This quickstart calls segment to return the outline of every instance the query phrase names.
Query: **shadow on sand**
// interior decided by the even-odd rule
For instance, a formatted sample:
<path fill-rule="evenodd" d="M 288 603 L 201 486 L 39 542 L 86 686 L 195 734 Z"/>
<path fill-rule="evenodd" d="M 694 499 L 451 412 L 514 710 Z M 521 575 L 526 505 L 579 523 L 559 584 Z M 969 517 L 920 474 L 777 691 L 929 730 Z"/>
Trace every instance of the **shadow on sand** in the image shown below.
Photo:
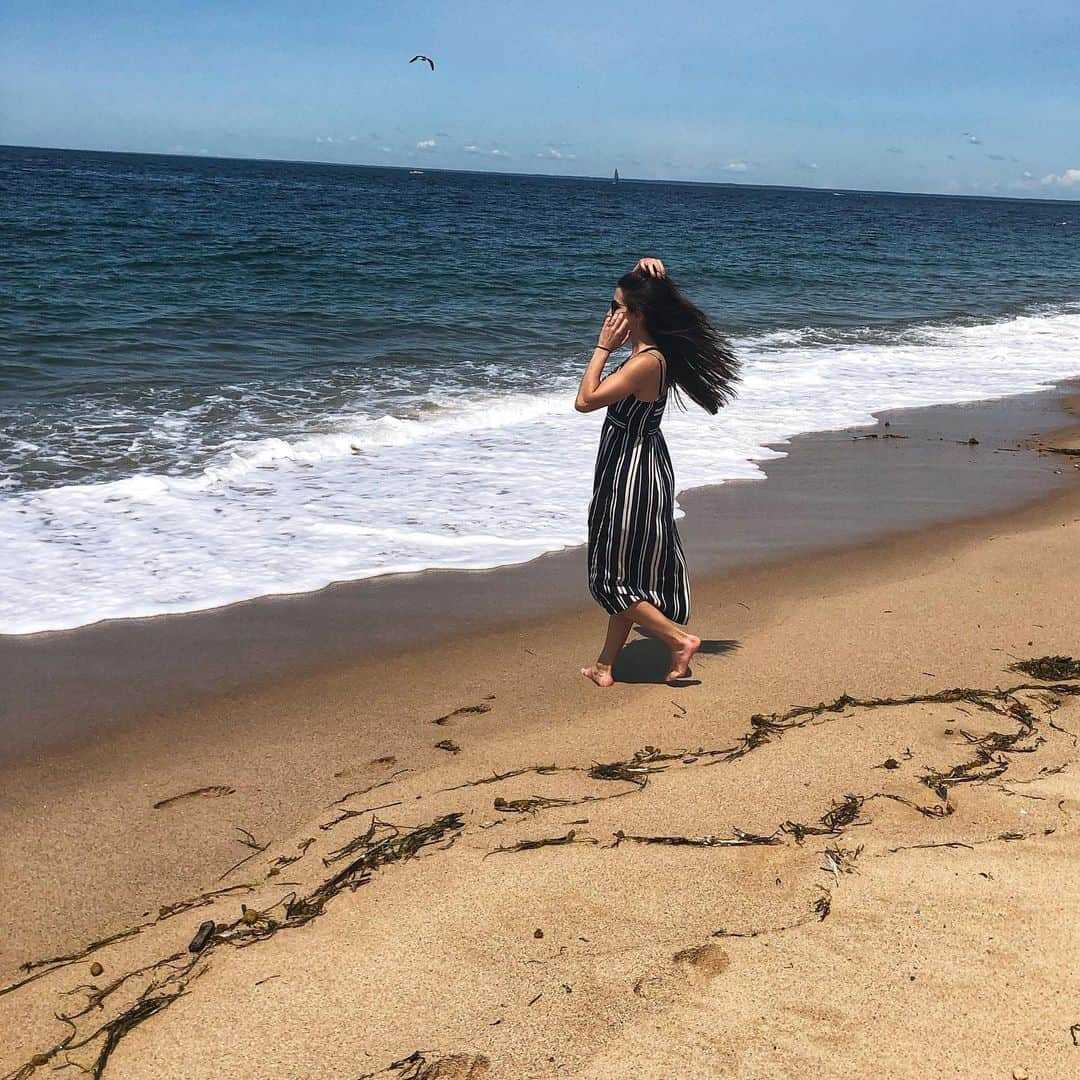
<path fill-rule="evenodd" d="M 614 666 L 613 673 L 616 682 L 635 683 L 664 683 L 666 674 L 670 669 L 670 653 L 664 642 L 638 627 L 636 631 L 639 636 L 627 643 Z M 697 656 L 712 655 L 721 655 L 732 652 L 740 647 L 740 643 L 733 639 L 703 639 Z M 700 685 L 700 680 L 693 678 L 693 664 L 688 677 L 666 684 L 675 687 Z"/>

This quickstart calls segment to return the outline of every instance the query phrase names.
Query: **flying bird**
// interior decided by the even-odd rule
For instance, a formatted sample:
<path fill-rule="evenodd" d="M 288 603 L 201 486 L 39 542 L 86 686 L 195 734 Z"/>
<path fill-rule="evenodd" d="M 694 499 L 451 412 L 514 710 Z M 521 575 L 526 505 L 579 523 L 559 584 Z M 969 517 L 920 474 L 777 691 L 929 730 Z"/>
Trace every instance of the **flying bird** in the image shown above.
<path fill-rule="evenodd" d="M 433 60 L 425 55 L 417 54 L 408 63 L 412 63 L 419 60 L 429 63 L 432 73 L 435 69 L 435 64 Z"/>

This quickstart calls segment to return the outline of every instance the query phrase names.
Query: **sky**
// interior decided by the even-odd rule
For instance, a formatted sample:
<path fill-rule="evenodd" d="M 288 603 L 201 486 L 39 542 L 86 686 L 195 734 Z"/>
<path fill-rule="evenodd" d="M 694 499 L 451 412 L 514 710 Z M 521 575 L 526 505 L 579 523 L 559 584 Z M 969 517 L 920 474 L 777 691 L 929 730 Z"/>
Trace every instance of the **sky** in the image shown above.
<path fill-rule="evenodd" d="M 1042 0 L 1025 7 L 1017 0 L 757 0 L 753 3 L 610 0 L 475 0 L 352 2 L 85 0 L 0 0 L 0 144 L 553 174 L 665 179 L 944 193 L 1080 198 L 1080 7 L 1075 0 Z M 434 58 L 436 69 L 408 60 L 418 52 Z"/>

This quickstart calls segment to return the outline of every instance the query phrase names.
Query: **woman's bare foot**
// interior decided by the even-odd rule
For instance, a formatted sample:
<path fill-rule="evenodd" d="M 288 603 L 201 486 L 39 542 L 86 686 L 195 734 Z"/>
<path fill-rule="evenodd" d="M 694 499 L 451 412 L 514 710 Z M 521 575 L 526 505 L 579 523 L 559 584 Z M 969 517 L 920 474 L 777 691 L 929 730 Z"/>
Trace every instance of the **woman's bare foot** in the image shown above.
<path fill-rule="evenodd" d="M 665 681 L 669 682 L 687 677 L 690 672 L 690 660 L 700 647 L 701 641 L 699 637 L 687 634 L 683 636 L 681 644 L 671 650 L 671 662 L 672 668 L 666 676 Z"/>
<path fill-rule="evenodd" d="M 585 677 L 592 680 L 595 684 L 601 687 L 608 687 L 612 685 L 614 681 L 611 666 L 598 662 L 589 668 L 581 668 L 581 674 Z"/>

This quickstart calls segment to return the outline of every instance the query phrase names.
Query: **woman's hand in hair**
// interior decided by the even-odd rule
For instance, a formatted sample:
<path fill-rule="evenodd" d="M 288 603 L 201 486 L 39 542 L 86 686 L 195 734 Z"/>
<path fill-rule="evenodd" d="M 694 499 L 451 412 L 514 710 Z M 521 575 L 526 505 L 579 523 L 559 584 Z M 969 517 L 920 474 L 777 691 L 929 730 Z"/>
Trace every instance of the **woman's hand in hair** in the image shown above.
<path fill-rule="evenodd" d="M 618 349 L 626 341 L 629 334 L 629 323 L 621 310 L 613 314 L 609 313 L 605 318 L 599 335 L 598 346 L 608 350 Z"/>
<path fill-rule="evenodd" d="M 646 257 L 639 260 L 634 269 L 637 271 L 645 272 L 654 277 L 666 277 L 666 269 L 663 263 L 660 259 Z"/>

